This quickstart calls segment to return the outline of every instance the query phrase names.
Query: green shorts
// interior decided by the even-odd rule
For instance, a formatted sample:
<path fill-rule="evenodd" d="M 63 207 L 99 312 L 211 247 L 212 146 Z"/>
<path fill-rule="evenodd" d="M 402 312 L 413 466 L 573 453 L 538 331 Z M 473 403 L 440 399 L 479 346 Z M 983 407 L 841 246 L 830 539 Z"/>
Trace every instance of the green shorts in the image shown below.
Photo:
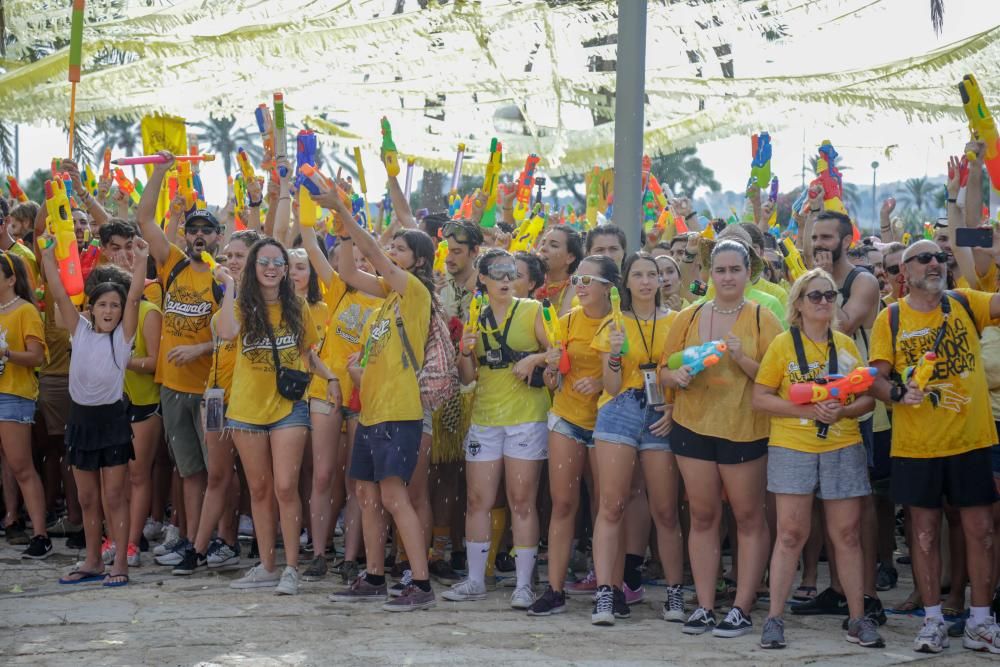
<path fill-rule="evenodd" d="M 175 391 L 162 386 L 161 391 L 161 407 L 164 429 L 170 455 L 181 477 L 186 478 L 207 470 L 207 451 L 201 419 L 201 411 L 202 395 Z"/>

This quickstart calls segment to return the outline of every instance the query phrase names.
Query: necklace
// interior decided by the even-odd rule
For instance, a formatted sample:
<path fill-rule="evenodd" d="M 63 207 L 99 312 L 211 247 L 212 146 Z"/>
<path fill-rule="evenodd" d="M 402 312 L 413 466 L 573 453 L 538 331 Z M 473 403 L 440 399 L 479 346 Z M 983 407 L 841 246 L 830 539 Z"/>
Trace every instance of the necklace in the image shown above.
<path fill-rule="evenodd" d="M 19 296 L 15 296 L 14 298 L 6 303 L 2 304 L 0 304 L 0 310 L 5 310 L 9 307 L 15 304 L 20 298 Z"/>
<path fill-rule="evenodd" d="M 653 311 L 650 316 L 644 317 L 640 315 L 633 309 L 633 315 L 639 320 L 644 322 L 648 322 L 654 319 L 657 315 L 657 311 L 655 307 L 654 307 Z"/>
<path fill-rule="evenodd" d="M 722 315 L 729 315 L 738 313 L 742 309 L 745 304 L 745 298 L 736 306 L 730 309 L 724 309 L 718 308 L 714 299 L 712 302 L 712 307 L 713 311 Z"/>

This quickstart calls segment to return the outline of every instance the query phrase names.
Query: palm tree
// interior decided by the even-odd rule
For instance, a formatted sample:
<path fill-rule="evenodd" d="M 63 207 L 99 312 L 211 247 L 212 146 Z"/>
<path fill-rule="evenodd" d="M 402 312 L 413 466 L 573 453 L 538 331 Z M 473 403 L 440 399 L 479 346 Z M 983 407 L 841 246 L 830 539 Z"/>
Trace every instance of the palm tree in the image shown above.
<path fill-rule="evenodd" d="M 103 156 L 105 149 L 119 150 L 124 151 L 126 156 L 133 156 L 136 149 L 141 145 L 141 133 L 138 125 L 134 120 L 113 116 L 108 118 L 100 120 L 95 123 L 96 137 L 98 144 L 96 153 Z"/>
<path fill-rule="evenodd" d="M 905 209 L 911 210 L 918 214 L 923 212 L 928 209 L 933 200 L 933 186 L 926 177 L 907 179 L 904 183 L 904 187 L 899 193 L 899 198 Z"/>
<path fill-rule="evenodd" d="M 252 161 L 259 162 L 262 157 L 262 149 L 254 143 L 254 136 L 245 128 L 236 128 L 236 118 L 231 116 L 226 118 L 210 117 L 208 121 L 190 123 L 190 125 L 201 130 L 200 140 L 208 145 L 208 149 L 218 155 L 221 160 L 227 178 L 232 175 L 233 161 L 238 148 L 243 148 L 249 155 Z"/>

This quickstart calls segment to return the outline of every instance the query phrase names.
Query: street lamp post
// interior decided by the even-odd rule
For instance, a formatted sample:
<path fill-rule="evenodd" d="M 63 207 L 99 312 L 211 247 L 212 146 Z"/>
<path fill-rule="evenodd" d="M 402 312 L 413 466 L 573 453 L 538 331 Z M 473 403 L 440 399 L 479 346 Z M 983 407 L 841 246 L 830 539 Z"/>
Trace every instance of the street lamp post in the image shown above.
<path fill-rule="evenodd" d="M 880 166 L 878 161 L 872 161 L 871 166 L 873 171 L 872 194 L 873 235 L 877 235 L 878 225 L 878 217 L 876 197 L 876 182 L 877 184 L 876 176 L 878 167 Z"/>

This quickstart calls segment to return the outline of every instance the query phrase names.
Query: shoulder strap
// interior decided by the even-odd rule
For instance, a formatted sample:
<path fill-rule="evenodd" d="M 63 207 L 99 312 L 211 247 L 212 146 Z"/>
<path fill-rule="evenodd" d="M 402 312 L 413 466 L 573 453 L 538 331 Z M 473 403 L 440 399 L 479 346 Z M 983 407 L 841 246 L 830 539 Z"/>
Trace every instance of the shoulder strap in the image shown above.
<path fill-rule="evenodd" d="M 761 331 L 760 320 L 760 316 L 761 306 L 758 302 L 755 313 L 756 319 L 757 332 L 759 335 Z"/>
<path fill-rule="evenodd" d="M 176 263 L 169 273 L 165 281 L 163 289 L 163 297 L 168 292 L 170 287 L 180 274 L 184 270 L 190 266 L 191 262 L 190 258 L 185 257 Z M 224 294 L 223 287 L 213 279 L 211 282 L 212 294 L 216 305 L 221 305 Z"/>
<path fill-rule="evenodd" d="M 860 273 L 864 270 L 858 267 L 857 267 L 853 267 L 845 278 L 844 284 L 839 290 L 843 300 L 842 301 L 841 307 L 849 300 L 853 283 L 859 273 Z"/>
<path fill-rule="evenodd" d="M 396 318 L 395 323 L 400 335 L 401 341 L 404 349 L 403 364 L 404 368 L 408 367 L 412 367 L 415 373 L 419 373 L 419 369 L 416 358 L 411 344 L 406 333 L 399 307 L 398 300 L 394 305 L 394 310 Z"/>
<path fill-rule="evenodd" d="M 804 349 L 800 329 L 793 326 L 788 329 L 792 337 L 800 373 L 803 378 L 808 377 L 809 365 Z M 828 375 L 835 375 L 839 373 L 838 364 L 838 356 L 833 332 L 831 329 L 828 333 L 829 346 L 828 347 L 829 356 L 828 363 Z"/>
<path fill-rule="evenodd" d="M 944 293 L 949 297 L 957 301 L 962 305 L 973 324 L 976 330 L 977 335 L 981 335 L 977 320 L 965 295 L 953 290 L 948 290 Z"/>
<path fill-rule="evenodd" d="M 264 321 L 266 325 L 267 331 L 271 346 L 275 369 L 275 373 L 280 372 L 281 364 L 273 329 L 270 322 L 269 314 L 265 313 Z"/>
<path fill-rule="evenodd" d="M 898 335 L 900 323 L 899 302 L 895 302 L 888 305 L 888 315 L 891 339 L 891 345 L 894 358 L 895 357 L 896 351 L 896 340 Z"/>

